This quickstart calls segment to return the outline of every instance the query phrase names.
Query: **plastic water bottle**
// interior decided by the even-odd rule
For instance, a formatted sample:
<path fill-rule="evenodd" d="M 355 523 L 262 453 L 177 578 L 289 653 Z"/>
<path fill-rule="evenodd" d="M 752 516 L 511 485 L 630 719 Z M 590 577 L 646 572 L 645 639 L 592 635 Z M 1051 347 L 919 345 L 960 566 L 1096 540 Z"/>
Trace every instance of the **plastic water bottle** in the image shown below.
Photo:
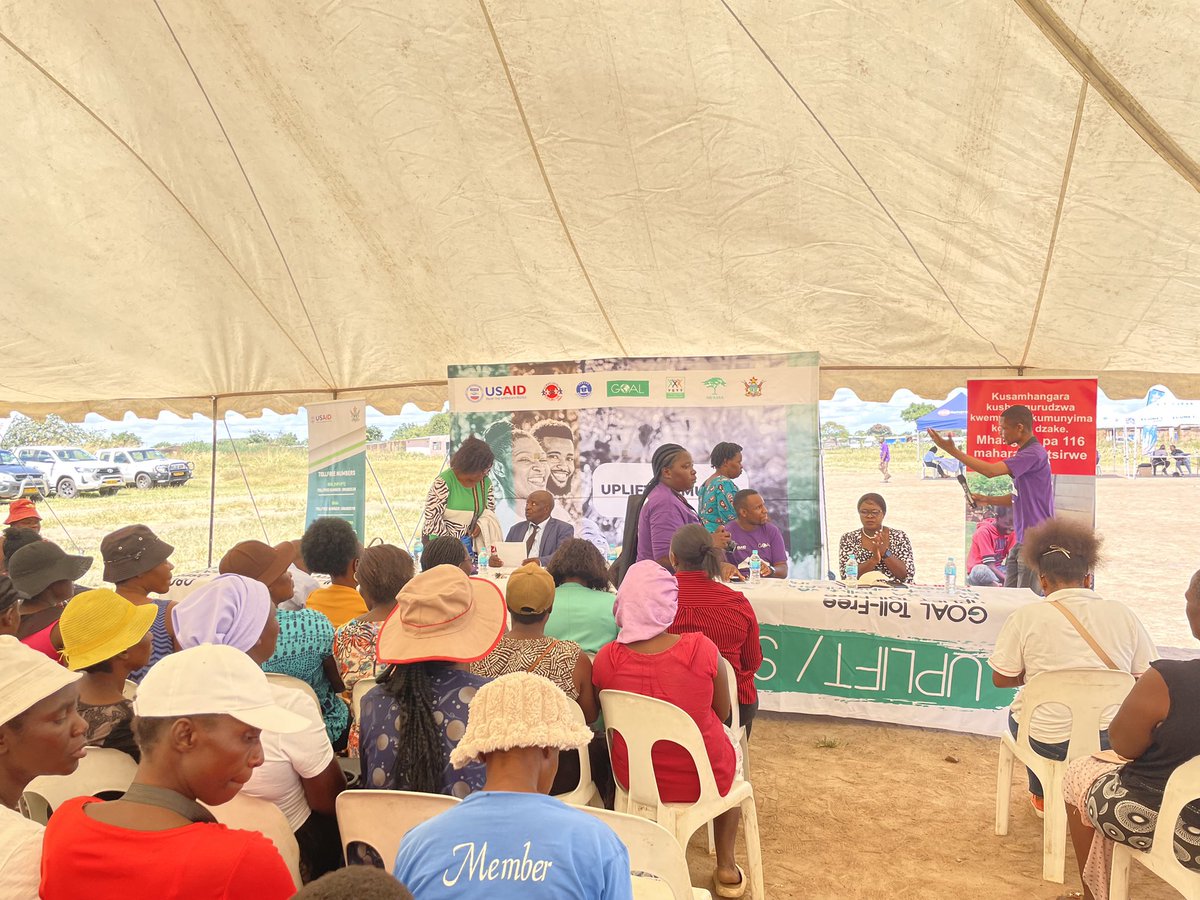
<path fill-rule="evenodd" d="M 749 560 L 749 583 L 753 585 L 760 583 L 761 575 L 761 561 L 759 556 L 757 550 L 754 550 Z"/>
<path fill-rule="evenodd" d="M 421 571 L 420 566 L 420 561 L 423 550 L 423 544 L 418 540 L 413 549 L 413 556 L 414 568 L 417 572 Z"/>
<path fill-rule="evenodd" d="M 952 592 L 956 589 L 957 571 L 954 557 L 949 557 L 944 568 L 945 581 L 945 585 L 947 592 Z"/>
<path fill-rule="evenodd" d="M 488 574 L 489 560 L 489 555 L 486 549 L 479 550 L 477 561 L 477 571 L 478 577 L 486 578 Z"/>
<path fill-rule="evenodd" d="M 607 563 L 609 570 L 616 563 L 618 556 L 617 550 L 610 545 L 607 554 Z"/>
<path fill-rule="evenodd" d="M 856 556 L 851 554 L 847 561 L 845 568 L 845 581 L 849 584 L 858 580 L 859 574 L 858 561 Z"/>

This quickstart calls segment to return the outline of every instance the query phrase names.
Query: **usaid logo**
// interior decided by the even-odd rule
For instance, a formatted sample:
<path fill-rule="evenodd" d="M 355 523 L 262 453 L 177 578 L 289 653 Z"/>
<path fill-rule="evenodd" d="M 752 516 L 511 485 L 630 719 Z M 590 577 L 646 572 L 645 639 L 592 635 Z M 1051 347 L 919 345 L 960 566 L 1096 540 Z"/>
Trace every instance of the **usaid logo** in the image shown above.
<path fill-rule="evenodd" d="M 469 402 L 479 402 L 483 396 L 483 390 L 481 386 L 477 384 L 471 384 L 466 389 L 465 394 Z"/>
<path fill-rule="evenodd" d="M 332 414 L 319 414 L 310 417 L 310 424 L 314 424 L 333 421 L 333 417 Z"/>
<path fill-rule="evenodd" d="M 465 393 L 467 398 L 471 402 L 478 402 L 484 398 L 493 399 L 518 398 L 526 396 L 526 386 L 520 384 L 512 385 L 493 385 L 481 386 L 477 384 L 467 386 Z"/>

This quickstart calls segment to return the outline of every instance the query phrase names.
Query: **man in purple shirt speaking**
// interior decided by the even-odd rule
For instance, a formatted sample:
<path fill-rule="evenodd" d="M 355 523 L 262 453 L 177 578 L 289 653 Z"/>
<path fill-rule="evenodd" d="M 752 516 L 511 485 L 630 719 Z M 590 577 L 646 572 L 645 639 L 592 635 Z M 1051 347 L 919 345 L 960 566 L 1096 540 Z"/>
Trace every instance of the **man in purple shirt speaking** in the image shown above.
<path fill-rule="evenodd" d="M 1002 439 L 1006 444 L 1018 447 L 1016 453 L 1006 461 L 993 463 L 974 458 L 959 450 L 948 435 L 943 436 L 931 428 L 927 433 L 936 445 L 971 469 L 989 478 L 1011 475 L 1014 489 L 1009 496 L 972 495 L 976 503 L 1013 507 L 1015 540 L 1006 560 L 1005 587 L 1027 587 L 1039 593 L 1036 575 L 1020 562 L 1020 551 L 1025 531 L 1054 515 L 1054 498 L 1053 483 L 1047 451 L 1033 435 L 1033 418 L 1030 409 L 1022 404 L 1010 407 L 1001 414 L 1000 425 Z"/>
<path fill-rule="evenodd" d="M 777 526 L 769 522 L 768 511 L 761 495 L 753 489 L 745 489 L 737 492 L 732 500 L 738 518 L 726 525 L 733 547 L 727 554 L 730 562 L 742 571 L 742 565 L 757 550 L 761 562 L 760 574 L 765 577 L 786 578 L 788 573 L 788 557 L 782 534 Z"/>

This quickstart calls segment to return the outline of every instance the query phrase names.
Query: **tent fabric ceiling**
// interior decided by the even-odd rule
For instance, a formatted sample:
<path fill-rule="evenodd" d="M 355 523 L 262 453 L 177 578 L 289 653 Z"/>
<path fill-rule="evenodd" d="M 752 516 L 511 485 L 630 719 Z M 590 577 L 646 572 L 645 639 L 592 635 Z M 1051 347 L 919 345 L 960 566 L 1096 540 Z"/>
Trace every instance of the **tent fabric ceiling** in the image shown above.
<path fill-rule="evenodd" d="M 847 385 L 865 399 L 886 399 L 901 386 L 934 396 L 972 376 L 1097 374 L 1109 396 L 1138 396 L 1156 381 L 1199 395 L 1200 196 L 1185 175 L 1200 155 L 1200 10 L 1191 4 L 1069 0 L 945 4 L 939 0 L 734 0 L 552 3 L 545 0 L 296 0 L 157 0 L 129 3 L 0 0 L 4 180 L 0 180 L 0 255 L 5 301 L 0 407 L 35 413 L 211 412 L 214 395 L 222 410 L 288 409 L 336 394 L 366 396 L 383 411 L 444 401 L 447 363 L 819 350 L 824 394 Z M 1111 100 L 1113 84 L 1169 140 L 1173 155 L 1149 144 Z M 1046 35 L 1049 20 L 1085 50 L 1093 70 L 1084 72 Z"/>

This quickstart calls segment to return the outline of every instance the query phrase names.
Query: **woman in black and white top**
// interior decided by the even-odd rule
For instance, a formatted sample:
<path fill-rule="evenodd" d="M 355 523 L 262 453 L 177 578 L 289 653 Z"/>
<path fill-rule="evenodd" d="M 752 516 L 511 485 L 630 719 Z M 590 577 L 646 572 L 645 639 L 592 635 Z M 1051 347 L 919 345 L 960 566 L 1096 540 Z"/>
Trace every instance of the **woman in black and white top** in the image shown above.
<path fill-rule="evenodd" d="M 885 499 L 878 493 L 866 493 L 858 501 L 857 506 L 862 528 L 841 535 L 839 549 L 839 575 L 845 579 L 847 564 L 852 555 L 857 561 L 859 576 L 871 571 L 878 571 L 897 582 L 912 583 L 915 578 L 915 567 L 911 542 L 904 532 L 884 526 L 883 522 L 887 509 Z"/>

